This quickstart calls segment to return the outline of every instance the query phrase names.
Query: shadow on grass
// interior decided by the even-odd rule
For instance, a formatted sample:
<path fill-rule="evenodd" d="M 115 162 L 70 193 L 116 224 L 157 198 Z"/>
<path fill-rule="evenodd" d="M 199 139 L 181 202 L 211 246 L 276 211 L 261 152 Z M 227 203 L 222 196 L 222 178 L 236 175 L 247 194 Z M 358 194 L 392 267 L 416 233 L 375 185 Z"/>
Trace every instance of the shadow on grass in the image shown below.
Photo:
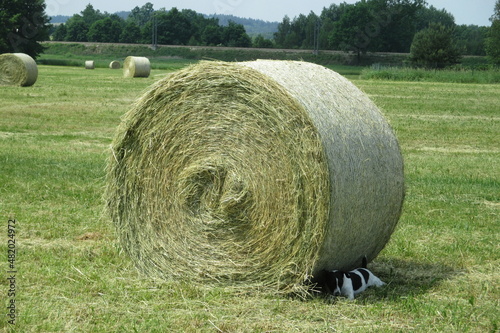
<path fill-rule="evenodd" d="M 393 301 L 404 300 L 409 297 L 425 294 L 441 283 L 453 277 L 464 273 L 464 271 L 450 266 L 439 263 L 431 264 L 425 264 L 412 261 L 392 258 L 380 258 L 375 262 L 368 265 L 368 268 L 377 276 L 387 284 L 379 288 L 371 287 L 356 296 L 357 301 L 363 303 L 374 303 L 383 300 L 389 300 Z M 342 298 L 322 294 L 318 294 L 312 297 L 321 297 L 330 303 L 334 303 Z"/>

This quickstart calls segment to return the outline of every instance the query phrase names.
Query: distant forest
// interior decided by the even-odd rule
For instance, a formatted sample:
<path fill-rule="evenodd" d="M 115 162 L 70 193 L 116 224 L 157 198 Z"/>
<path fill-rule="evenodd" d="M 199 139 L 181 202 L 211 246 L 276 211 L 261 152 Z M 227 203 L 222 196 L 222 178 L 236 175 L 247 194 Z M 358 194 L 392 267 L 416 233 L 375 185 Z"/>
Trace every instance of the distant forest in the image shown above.
<path fill-rule="evenodd" d="M 243 25 L 247 34 L 253 38 L 261 34 L 264 38 L 271 39 L 273 38 L 275 32 L 277 32 L 279 22 L 271 22 L 257 19 L 247 18 L 243 18 L 232 15 L 218 14 L 211 14 L 209 15 L 203 14 L 204 17 L 209 18 L 214 18 L 218 19 L 219 25 L 224 26 L 229 26 L 229 20 L 237 24 Z M 65 23 L 72 17 L 70 16 L 57 15 L 52 17 L 50 23 L 54 24 L 58 24 Z M 131 12 L 129 11 L 121 11 L 119 12 L 113 13 L 125 20 L 127 19 Z"/>
<path fill-rule="evenodd" d="M 354 51 L 359 53 L 372 52 L 409 52 L 415 34 L 432 24 L 437 23 L 449 28 L 453 33 L 454 40 L 461 53 L 465 55 L 485 55 L 485 44 L 490 28 L 471 25 L 456 25 L 453 15 L 443 9 L 428 6 L 424 0 L 368 0 L 350 4 L 344 3 L 331 5 L 322 9 L 320 16 L 311 11 L 308 15 L 302 14 L 291 19 L 286 15 L 281 22 L 272 22 L 229 15 L 204 15 L 191 10 L 165 9 L 155 10 L 150 2 L 141 7 L 136 7 L 129 12 L 103 13 L 89 5 L 79 15 L 52 17 L 51 39 L 56 41 L 141 43 L 152 44 L 153 31 L 157 31 L 157 44 L 252 47 L 267 48 L 314 49 Z"/>

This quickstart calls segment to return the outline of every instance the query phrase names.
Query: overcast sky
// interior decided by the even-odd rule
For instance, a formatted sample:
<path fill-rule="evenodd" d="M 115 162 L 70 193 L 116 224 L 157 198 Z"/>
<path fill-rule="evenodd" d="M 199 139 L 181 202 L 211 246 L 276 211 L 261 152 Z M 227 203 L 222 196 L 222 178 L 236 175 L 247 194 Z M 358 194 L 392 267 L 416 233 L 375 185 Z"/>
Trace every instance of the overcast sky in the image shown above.
<path fill-rule="evenodd" d="M 153 3 L 155 9 L 176 7 L 180 9 L 191 9 L 203 14 L 229 14 L 237 16 L 281 22 L 284 16 L 287 15 L 292 18 L 301 14 L 307 14 L 312 11 L 319 15 L 323 7 L 327 7 L 333 3 L 338 4 L 342 2 L 354 3 L 359 0 L 302 0 L 298 1 L 294 0 L 46 0 L 47 7 L 46 11 L 49 16 L 62 15 L 72 15 L 80 12 L 90 3 L 94 8 L 111 13 L 119 11 L 129 11 L 137 6 L 141 6 L 148 2 Z M 440 9 L 444 8 L 454 16 L 456 24 L 473 24 L 483 26 L 490 26 L 489 18 L 493 15 L 495 0 L 427 0 L 428 4 Z"/>

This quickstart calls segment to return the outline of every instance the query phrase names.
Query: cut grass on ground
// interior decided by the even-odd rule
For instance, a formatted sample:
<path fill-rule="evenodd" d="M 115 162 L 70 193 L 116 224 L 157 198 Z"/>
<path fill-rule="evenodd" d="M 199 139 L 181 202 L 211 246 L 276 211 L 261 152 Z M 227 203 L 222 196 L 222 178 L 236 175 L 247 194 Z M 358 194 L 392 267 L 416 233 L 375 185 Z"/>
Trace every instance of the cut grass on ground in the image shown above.
<path fill-rule="evenodd" d="M 304 300 L 271 296 L 258 291 L 247 293 L 228 287 L 211 288 L 190 284 L 189 277 L 181 281 L 154 281 L 138 273 L 120 248 L 110 220 L 103 212 L 102 198 L 105 167 L 109 144 L 122 115 L 150 84 L 167 74 L 165 70 L 154 69 L 148 79 L 123 79 L 121 71 L 99 68 L 91 71 L 73 67 L 39 66 L 39 80 L 30 88 L 0 87 L 0 193 L 1 221 L 6 231 L 9 218 L 17 219 L 16 295 L 17 315 L 15 326 L 9 324 L 5 315 L 0 316 L 0 331 L 25 332 L 333 332 L 374 332 L 397 331 L 433 332 L 497 332 L 499 328 L 500 279 L 499 234 L 500 190 L 500 116 L 498 107 L 499 85 L 375 81 L 355 80 L 355 84 L 367 93 L 379 105 L 397 133 L 404 155 L 407 192 L 403 215 L 390 243 L 369 267 L 389 285 L 382 288 L 370 289 L 351 302 L 341 298 L 331 300 L 319 297 Z M 3 312 L 7 312 L 7 244 L 5 236 L 0 244 L 2 254 L 0 288 Z"/>

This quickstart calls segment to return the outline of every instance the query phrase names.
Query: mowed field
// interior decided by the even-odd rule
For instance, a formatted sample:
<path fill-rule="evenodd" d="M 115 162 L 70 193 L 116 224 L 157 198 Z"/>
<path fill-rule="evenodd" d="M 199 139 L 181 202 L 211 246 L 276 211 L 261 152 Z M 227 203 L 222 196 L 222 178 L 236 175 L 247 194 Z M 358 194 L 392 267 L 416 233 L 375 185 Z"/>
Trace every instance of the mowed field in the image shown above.
<path fill-rule="evenodd" d="M 110 218 L 104 213 L 103 194 L 108 148 L 121 117 L 149 85 L 168 74 L 165 70 L 154 70 L 148 79 L 123 79 L 121 70 L 100 69 L 92 70 L 74 67 L 39 66 L 39 79 L 32 88 L 0 87 L 0 331 L 7 332 L 398 332 L 499 332 L 500 320 L 500 85 L 371 81 L 360 80 L 353 76 L 353 82 L 370 96 L 381 109 L 395 130 L 405 159 L 406 199 L 401 220 L 388 245 L 369 267 L 388 285 L 378 289 L 370 289 L 352 301 L 345 299 L 279 297 L 259 291 L 248 292 L 225 286 L 214 288 L 190 283 L 189 277 L 181 281 L 159 281 L 143 276 L 120 248 Z M 8 262 L 8 219 L 15 219 L 16 260 Z M 9 295 L 12 286 L 8 273 L 11 263 L 15 265 L 15 296 Z M 9 304 L 15 299 L 15 325 L 8 322 Z"/>

